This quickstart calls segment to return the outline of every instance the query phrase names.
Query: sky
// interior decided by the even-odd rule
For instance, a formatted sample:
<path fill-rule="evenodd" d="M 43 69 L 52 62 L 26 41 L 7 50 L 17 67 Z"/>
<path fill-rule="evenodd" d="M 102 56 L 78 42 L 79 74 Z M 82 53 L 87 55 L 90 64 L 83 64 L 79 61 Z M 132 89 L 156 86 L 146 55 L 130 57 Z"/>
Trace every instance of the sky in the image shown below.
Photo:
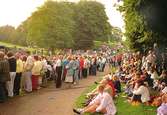
<path fill-rule="evenodd" d="M 31 16 L 31 13 L 35 11 L 39 6 L 43 5 L 46 0 L 0 0 L 0 26 L 9 25 L 11 25 L 15 27 L 19 26 L 21 23 L 27 19 L 27 17 Z M 112 26 L 115 26 L 120 28 L 123 29 L 124 23 L 121 14 L 117 11 L 115 7 L 113 7 L 117 0 L 95 0 L 100 2 L 105 5 L 106 11 L 106 13 L 109 18 L 109 21 Z M 65 0 L 67 1 L 76 2 L 80 0 L 78 0 Z"/>

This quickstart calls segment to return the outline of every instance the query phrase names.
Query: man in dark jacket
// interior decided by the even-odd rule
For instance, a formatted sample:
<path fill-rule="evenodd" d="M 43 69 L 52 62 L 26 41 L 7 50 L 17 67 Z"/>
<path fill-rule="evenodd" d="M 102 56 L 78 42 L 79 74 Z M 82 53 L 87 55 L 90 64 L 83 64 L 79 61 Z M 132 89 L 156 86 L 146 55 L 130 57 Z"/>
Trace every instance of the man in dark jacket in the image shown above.
<path fill-rule="evenodd" d="M 4 59 L 5 54 L 3 53 L 5 52 L 0 51 L 0 103 L 4 102 L 7 98 L 6 91 L 6 82 L 9 81 L 10 81 L 9 66 L 9 65 L 8 61 Z"/>

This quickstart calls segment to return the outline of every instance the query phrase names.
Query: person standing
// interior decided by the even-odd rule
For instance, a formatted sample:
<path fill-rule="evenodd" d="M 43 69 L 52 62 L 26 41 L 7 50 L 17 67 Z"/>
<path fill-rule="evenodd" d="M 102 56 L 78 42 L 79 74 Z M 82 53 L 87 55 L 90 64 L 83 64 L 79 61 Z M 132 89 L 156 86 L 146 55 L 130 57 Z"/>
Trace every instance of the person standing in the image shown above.
<path fill-rule="evenodd" d="M 32 90 L 37 90 L 39 85 L 39 79 L 41 71 L 43 66 L 40 60 L 39 59 L 39 58 L 36 54 L 34 57 L 35 62 L 34 60 L 34 65 L 32 69 L 32 80 L 31 78 L 32 82 Z"/>
<path fill-rule="evenodd" d="M 86 56 L 84 59 L 83 71 L 82 72 L 83 74 L 83 78 L 87 78 L 88 74 L 88 60 Z"/>
<path fill-rule="evenodd" d="M 72 60 L 72 57 L 68 57 L 68 64 L 66 65 L 67 73 L 65 78 L 65 82 L 69 84 L 69 89 L 74 81 L 73 77 L 74 75 L 74 71 L 73 67 L 74 63 L 74 60 Z"/>
<path fill-rule="evenodd" d="M 7 82 L 7 86 L 8 94 L 9 97 L 13 97 L 14 95 L 13 88 L 14 90 L 14 82 L 16 75 L 16 59 L 13 54 L 12 52 L 9 52 L 7 53 L 9 65 L 10 71 L 10 78 L 11 80 Z"/>
<path fill-rule="evenodd" d="M 79 72 L 79 78 L 82 79 L 83 77 L 83 72 L 84 60 L 82 56 L 81 56 L 79 60 L 80 64 L 78 65 L 80 65 Z"/>
<path fill-rule="evenodd" d="M 62 75 L 63 73 L 62 77 L 62 80 L 65 81 L 65 79 L 67 72 L 66 66 L 68 63 L 68 61 L 66 57 L 64 57 L 62 65 L 63 69 L 62 68 L 63 72 Z"/>
<path fill-rule="evenodd" d="M 31 79 L 32 75 L 32 69 L 34 65 L 34 59 L 30 54 L 30 52 L 27 52 L 28 56 L 24 65 L 24 76 L 23 74 L 25 81 L 25 91 L 29 93 L 32 92 L 32 83 Z"/>
<path fill-rule="evenodd" d="M 92 60 L 92 69 L 91 73 L 93 73 L 90 75 L 96 76 L 97 66 L 96 58 L 94 57 Z"/>
<path fill-rule="evenodd" d="M 10 81 L 10 74 L 9 71 L 10 73 L 9 68 L 9 62 L 6 60 L 4 58 L 5 55 L 4 52 L 0 51 L 0 103 L 2 103 L 7 99 L 6 90 L 6 82 Z"/>
<path fill-rule="evenodd" d="M 60 88 L 62 84 L 62 77 L 61 79 L 62 75 L 62 58 L 60 55 L 59 58 L 57 60 L 54 68 L 56 68 L 56 77 L 55 81 L 56 85 L 56 88 Z"/>
<path fill-rule="evenodd" d="M 102 72 L 104 72 L 105 67 L 106 63 L 106 58 L 104 57 L 103 56 L 101 61 L 102 65 L 102 70 L 101 68 Z"/>
<path fill-rule="evenodd" d="M 78 58 L 76 57 L 74 57 L 73 67 L 74 73 L 74 84 L 79 84 L 79 67 L 80 67 Z"/>
<path fill-rule="evenodd" d="M 23 62 L 20 57 L 20 54 L 16 54 L 16 56 L 15 56 L 17 60 L 16 64 L 17 62 L 16 69 L 16 76 L 14 82 L 14 95 L 19 95 L 20 91 L 21 84 L 21 80 L 23 69 Z"/>

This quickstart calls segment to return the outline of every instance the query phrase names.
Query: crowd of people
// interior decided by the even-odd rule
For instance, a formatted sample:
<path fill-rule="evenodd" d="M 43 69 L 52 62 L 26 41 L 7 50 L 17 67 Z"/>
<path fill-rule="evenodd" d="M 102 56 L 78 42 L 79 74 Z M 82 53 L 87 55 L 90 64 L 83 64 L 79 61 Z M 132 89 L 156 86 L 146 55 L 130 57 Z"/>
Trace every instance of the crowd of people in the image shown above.
<path fill-rule="evenodd" d="M 11 98 L 23 92 L 28 93 L 32 93 L 30 92 L 38 90 L 42 87 L 46 87 L 48 83 L 46 83 L 50 80 L 51 80 L 55 82 L 55 87 L 57 88 L 61 88 L 63 82 L 69 84 L 68 87 L 79 84 L 79 80 L 85 78 L 90 75 L 92 76 L 96 76 L 97 72 L 98 71 L 103 72 L 107 61 L 106 54 L 100 53 L 96 53 L 96 52 L 89 54 L 85 52 L 82 54 L 75 54 L 59 55 L 47 56 L 33 55 L 29 53 L 31 52 L 15 52 L 8 51 L 6 54 L 4 51 L 0 51 L 0 102 L 4 102 L 9 98 Z"/>
<path fill-rule="evenodd" d="M 80 108 L 76 109 L 73 109 L 74 112 L 78 114 L 91 113 L 97 113 L 99 112 L 106 115 L 115 115 L 117 111 L 113 99 L 114 99 L 118 96 L 120 92 L 125 93 L 127 98 L 127 102 L 135 106 L 142 104 L 146 106 L 154 106 L 158 107 L 157 111 L 157 115 L 167 115 L 167 70 L 166 72 L 167 66 L 167 54 L 164 52 L 160 52 L 160 48 L 159 50 L 156 44 L 155 44 L 153 49 L 149 51 L 148 50 L 148 54 L 144 55 L 139 52 L 135 53 L 125 53 L 121 55 L 112 56 L 112 58 L 110 58 L 110 62 L 111 66 L 116 68 L 116 71 L 113 72 L 103 77 L 103 79 L 98 83 L 95 84 L 99 84 L 96 89 L 91 92 L 87 94 L 87 100 L 84 104 L 85 107 L 81 109 Z M 125 85 L 122 90 L 121 88 L 121 84 Z M 117 60 L 115 60 L 115 57 L 117 57 Z"/>
<path fill-rule="evenodd" d="M 147 106 L 158 106 L 157 113 L 159 115 L 166 115 L 167 113 L 167 55 L 165 52 L 161 52 L 157 45 L 155 44 L 153 49 L 148 51 L 145 55 L 139 52 L 134 53 L 130 52 L 123 53 L 112 55 L 112 49 L 108 49 L 103 52 L 102 51 L 91 53 L 87 52 L 61 55 L 45 56 L 35 55 L 31 55 L 30 52 L 19 52 L 15 53 L 11 52 L 5 53 L 2 51 L 0 51 L 0 102 L 4 102 L 7 98 L 12 97 L 16 95 L 20 95 L 20 92 L 24 92 L 29 93 L 36 90 L 40 89 L 40 87 L 46 87 L 48 79 L 55 81 L 55 88 L 61 88 L 63 82 L 68 83 L 70 88 L 73 85 L 78 85 L 80 79 L 86 78 L 90 75 L 95 77 L 98 71 L 103 72 L 107 63 L 108 63 L 110 68 L 116 68 L 116 71 L 108 73 L 100 82 L 96 82 L 94 83 L 99 84 L 96 89 L 91 92 L 87 94 L 87 100 L 84 104 L 85 107 L 81 109 L 74 109 L 74 113 L 83 114 L 88 112 L 93 113 L 98 112 L 102 113 L 106 115 L 115 115 L 117 111 L 116 107 L 114 103 L 114 99 L 122 92 L 126 94 L 128 102 L 134 105 L 138 105 L 142 103 Z M 126 84 L 122 88 L 121 84 Z"/>

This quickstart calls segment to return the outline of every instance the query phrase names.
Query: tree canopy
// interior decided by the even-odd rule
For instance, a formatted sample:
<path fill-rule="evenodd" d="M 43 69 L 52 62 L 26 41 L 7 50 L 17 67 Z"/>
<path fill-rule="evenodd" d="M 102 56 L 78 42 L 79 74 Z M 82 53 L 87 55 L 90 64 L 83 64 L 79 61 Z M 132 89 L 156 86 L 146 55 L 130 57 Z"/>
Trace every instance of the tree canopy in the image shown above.
<path fill-rule="evenodd" d="M 108 39 L 108 35 L 111 35 L 111 27 L 108 21 L 108 18 L 105 12 L 105 10 L 104 6 L 100 3 L 93 1 L 81 1 L 76 5 L 75 12 L 75 20 L 76 24 L 75 39 L 74 37 L 75 45 L 73 45 L 77 48 L 90 48 L 92 47 L 94 42 L 92 41 L 96 40 L 103 41 L 107 41 Z M 88 47 L 85 47 L 86 46 Z"/>
<path fill-rule="evenodd" d="M 0 27 L 0 39 L 1 41 L 15 44 L 22 45 L 26 45 L 26 38 L 25 34 L 21 29 L 19 26 L 16 30 L 14 27 L 6 25 L 7 26 L 4 26 Z"/>
<path fill-rule="evenodd" d="M 111 36 L 111 25 L 109 24 L 107 14 L 106 16 L 104 5 L 98 2 L 94 1 L 81 1 L 77 3 L 68 2 L 46 1 L 45 4 L 40 7 L 29 17 L 16 29 L 10 26 L 1 27 L 0 30 L 0 34 L 1 40 L 12 43 L 17 44 L 32 46 L 36 46 L 46 48 L 63 48 L 84 49 L 88 49 L 92 47 L 93 47 L 94 43 L 95 40 L 102 41 L 107 41 L 109 36 Z"/>
<path fill-rule="evenodd" d="M 65 2 L 47 1 L 44 5 L 40 7 L 37 11 L 33 13 L 31 17 L 27 20 L 28 24 L 27 26 L 28 30 L 27 37 L 30 43 L 31 42 L 32 42 L 41 47 L 46 47 L 46 48 L 50 47 L 55 48 L 66 48 L 83 49 L 87 49 L 92 47 L 94 42 L 92 41 L 97 40 L 106 41 L 109 34 L 110 36 L 111 32 L 111 27 L 108 21 L 107 15 L 106 15 L 104 6 L 101 3 L 93 1 L 82 1 L 78 3 Z"/>
<path fill-rule="evenodd" d="M 70 47 L 71 43 L 72 43 L 74 27 L 75 27 L 75 23 L 73 19 L 74 12 L 72 8 L 68 7 L 73 3 L 63 2 L 58 2 L 48 1 L 35 12 L 32 15 L 28 20 L 28 40 L 32 42 L 32 41 L 38 46 L 47 48 L 51 47 L 56 48 Z"/>
<path fill-rule="evenodd" d="M 165 47 L 165 43 L 167 43 L 167 29 L 166 31 L 167 23 L 167 17 L 166 13 L 167 9 L 167 1 L 165 0 L 124 0 L 123 6 L 120 7 L 120 11 L 124 12 L 123 13 L 124 18 L 125 22 L 125 31 L 126 29 L 125 35 L 127 39 L 128 44 L 131 49 L 137 50 L 148 49 L 153 46 L 154 43 L 157 43 L 159 46 L 164 47 Z"/>

